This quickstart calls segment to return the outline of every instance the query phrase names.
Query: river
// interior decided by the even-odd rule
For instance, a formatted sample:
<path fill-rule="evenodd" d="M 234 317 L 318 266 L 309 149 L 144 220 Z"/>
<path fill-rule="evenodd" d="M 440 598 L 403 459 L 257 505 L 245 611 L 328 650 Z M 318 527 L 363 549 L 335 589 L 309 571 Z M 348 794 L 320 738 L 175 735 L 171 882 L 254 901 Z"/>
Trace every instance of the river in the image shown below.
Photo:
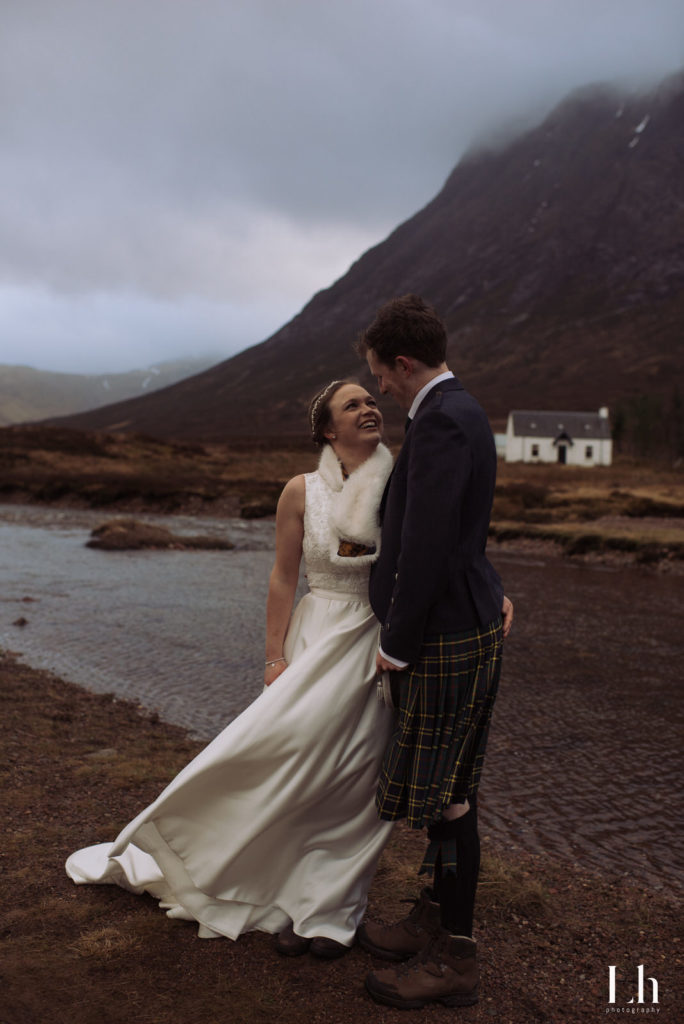
<path fill-rule="evenodd" d="M 501 850 L 516 847 L 570 859 L 606 875 L 665 890 L 684 888 L 684 775 L 682 768 L 684 709 L 681 698 L 684 606 L 684 577 L 641 568 L 609 568 L 577 564 L 553 554 L 522 554 L 493 546 L 492 557 L 517 608 L 514 629 L 505 646 L 504 668 L 481 786 L 481 834 Z M 236 542 L 234 551 L 103 552 L 84 547 L 90 530 L 107 518 L 101 513 L 0 505 L 0 545 L 3 586 L 0 601 L 0 645 L 22 654 L 26 662 L 89 688 L 134 699 L 204 739 L 212 737 L 261 691 L 264 609 L 274 541 L 274 522 L 147 516 L 180 533 L 213 532 Z"/>

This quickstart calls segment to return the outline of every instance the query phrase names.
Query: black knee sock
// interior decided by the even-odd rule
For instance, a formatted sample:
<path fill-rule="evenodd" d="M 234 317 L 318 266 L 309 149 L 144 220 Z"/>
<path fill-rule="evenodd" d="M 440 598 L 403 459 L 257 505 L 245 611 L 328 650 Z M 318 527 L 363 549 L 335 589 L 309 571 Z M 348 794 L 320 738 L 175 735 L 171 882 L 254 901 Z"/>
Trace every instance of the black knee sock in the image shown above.
<path fill-rule="evenodd" d="M 440 903 L 442 926 L 453 934 L 472 936 L 475 897 L 479 875 L 480 859 L 480 845 L 477 824 L 477 812 L 475 803 L 471 799 L 471 808 L 465 815 L 452 821 L 443 821 L 437 826 L 442 834 L 439 838 L 456 840 L 457 850 L 457 869 L 442 873 L 442 853 L 438 853 L 435 865 L 434 890 L 436 900 Z"/>

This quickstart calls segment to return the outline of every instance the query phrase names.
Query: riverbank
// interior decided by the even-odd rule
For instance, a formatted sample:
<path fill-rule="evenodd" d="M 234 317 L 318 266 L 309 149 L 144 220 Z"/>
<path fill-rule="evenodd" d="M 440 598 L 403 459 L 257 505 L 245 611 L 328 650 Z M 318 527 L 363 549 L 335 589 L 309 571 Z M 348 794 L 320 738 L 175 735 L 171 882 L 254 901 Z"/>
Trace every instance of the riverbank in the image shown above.
<path fill-rule="evenodd" d="M 6 651 L 0 654 L 2 816 L 6 833 L 0 856 L 5 892 L 0 927 L 3 1024 L 147 1024 L 170 1021 L 199 1024 L 268 1022 L 272 1024 L 392 1024 L 415 1016 L 376 1006 L 366 995 L 361 982 L 374 961 L 357 947 L 341 960 L 326 965 L 307 957 L 289 961 L 277 956 L 267 935 L 251 934 L 236 942 L 199 940 L 191 923 L 167 920 L 152 900 L 107 887 L 74 887 L 63 872 L 63 861 L 74 848 L 113 837 L 201 747 L 180 728 L 166 724 L 135 704 L 87 692 L 51 674 L 30 669 Z M 658 1020 L 681 1020 L 681 957 L 677 906 L 669 894 L 592 875 L 571 864 L 487 845 L 476 918 L 482 974 L 482 999 L 477 1006 L 459 1011 L 459 1021 L 505 1024 L 570 1024 L 604 1018 L 609 1008 L 608 966 L 617 967 L 617 1010 L 635 999 L 638 964 L 659 984 Z M 397 827 L 370 894 L 369 915 L 391 919 L 406 911 L 399 899 L 420 889 L 414 872 L 422 857 L 422 838 Z M 420 1013 L 421 1021 L 454 1021 L 454 1011 L 435 1006 Z M 653 1010 L 648 989 L 645 1009 Z"/>

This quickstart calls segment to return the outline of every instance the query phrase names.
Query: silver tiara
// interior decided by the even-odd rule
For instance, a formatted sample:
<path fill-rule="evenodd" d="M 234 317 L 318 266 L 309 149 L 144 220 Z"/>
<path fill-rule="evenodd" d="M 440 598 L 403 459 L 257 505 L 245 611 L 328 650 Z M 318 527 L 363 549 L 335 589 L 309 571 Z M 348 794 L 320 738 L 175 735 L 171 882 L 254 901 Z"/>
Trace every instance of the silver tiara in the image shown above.
<path fill-rule="evenodd" d="M 312 433 L 315 433 L 315 419 L 321 404 L 325 399 L 331 389 L 337 385 L 345 383 L 343 380 L 334 380 L 327 385 L 316 398 L 310 412 L 310 424 Z"/>

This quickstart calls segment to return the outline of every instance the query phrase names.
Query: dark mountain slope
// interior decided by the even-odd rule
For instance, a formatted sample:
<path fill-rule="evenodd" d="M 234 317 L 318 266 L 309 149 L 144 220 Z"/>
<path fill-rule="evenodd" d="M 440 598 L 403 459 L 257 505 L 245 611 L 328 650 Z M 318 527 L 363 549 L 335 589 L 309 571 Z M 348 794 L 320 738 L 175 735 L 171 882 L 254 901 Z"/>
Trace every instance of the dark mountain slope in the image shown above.
<path fill-rule="evenodd" d="M 330 378 L 364 371 L 350 347 L 357 333 L 386 299 L 411 290 L 422 294 L 446 320 L 450 337 L 449 363 L 496 420 L 513 408 L 597 408 L 641 392 L 669 396 L 674 381 L 684 379 L 684 76 L 678 74 L 648 95 L 625 97 L 607 86 L 585 89 L 567 99 L 541 125 L 497 151 L 481 149 L 465 156 L 432 202 L 359 259 L 339 281 L 315 295 L 302 312 L 269 339 L 202 374 L 150 396 L 63 421 L 78 427 L 132 429 L 163 435 L 215 438 L 238 434 L 300 433 L 307 400 L 316 387 Z"/>

